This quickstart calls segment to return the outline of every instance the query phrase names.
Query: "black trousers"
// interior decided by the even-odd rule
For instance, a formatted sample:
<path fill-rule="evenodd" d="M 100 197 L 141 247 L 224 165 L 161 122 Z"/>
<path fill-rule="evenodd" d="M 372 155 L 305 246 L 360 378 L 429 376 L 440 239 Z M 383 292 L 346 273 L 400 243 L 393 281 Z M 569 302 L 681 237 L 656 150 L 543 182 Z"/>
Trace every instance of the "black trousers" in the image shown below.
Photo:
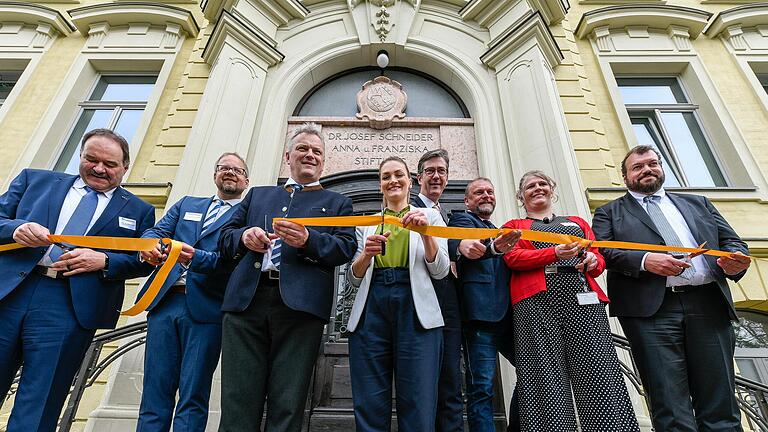
<path fill-rule="evenodd" d="M 443 328 L 443 354 L 438 387 L 437 414 L 435 428 L 436 432 L 463 432 L 463 412 L 464 406 L 462 393 L 461 358 L 462 331 L 461 326 L 461 314 L 454 276 L 450 275 L 443 279 L 433 281 L 445 324 Z"/>
<path fill-rule="evenodd" d="M 673 431 L 678 432 L 741 431 L 740 414 L 735 396 L 733 357 L 735 345 L 735 337 L 729 318 L 727 306 L 717 285 L 713 283 L 696 287 L 682 293 L 674 293 L 668 289 L 660 308 L 653 316 L 645 318 L 619 317 L 621 324 L 630 343 L 637 368 L 650 401 L 653 426 L 657 432 Z"/>
<path fill-rule="evenodd" d="M 302 425 L 304 412 L 314 365 L 319 351 L 324 325 L 324 321 L 313 315 L 288 308 L 283 302 L 277 285 L 260 284 L 250 305 L 245 311 L 238 313 L 225 313 L 222 325 L 222 413 L 219 432 L 251 432 L 260 430 L 266 401 L 267 403 L 266 430 L 273 432 L 300 432 Z"/>

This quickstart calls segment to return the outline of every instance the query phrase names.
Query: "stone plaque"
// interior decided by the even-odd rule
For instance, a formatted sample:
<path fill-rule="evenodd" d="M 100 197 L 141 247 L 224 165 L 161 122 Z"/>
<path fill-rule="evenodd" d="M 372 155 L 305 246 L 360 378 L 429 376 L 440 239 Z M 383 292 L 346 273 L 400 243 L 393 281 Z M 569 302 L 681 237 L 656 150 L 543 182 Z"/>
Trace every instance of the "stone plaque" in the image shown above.
<path fill-rule="evenodd" d="M 289 137 L 297 125 L 307 121 L 313 121 L 321 125 L 326 145 L 326 157 L 323 176 L 342 172 L 372 169 L 376 170 L 383 159 L 393 155 L 401 157 L 407 162 L 411 171 L 416 173 L 418 160 L 424 152 L 442 147 L 450 153 L 450 179 L 474 179 L 477 175 L 477 159 L 474 138 L 474 131 L 471 122 L 454 121 L 453 124 L 437 124 L 433 122 L 424 122 L 423 127 L 415 121 L 402 126 L 396 124 L 385 130 L 379 130 L 366 126 L 364 121 L 345 122 L 303 117 L 296 117 L 289 120 Z M 279 177 L 288 177 L 291 171 L 283 159 Z"/>

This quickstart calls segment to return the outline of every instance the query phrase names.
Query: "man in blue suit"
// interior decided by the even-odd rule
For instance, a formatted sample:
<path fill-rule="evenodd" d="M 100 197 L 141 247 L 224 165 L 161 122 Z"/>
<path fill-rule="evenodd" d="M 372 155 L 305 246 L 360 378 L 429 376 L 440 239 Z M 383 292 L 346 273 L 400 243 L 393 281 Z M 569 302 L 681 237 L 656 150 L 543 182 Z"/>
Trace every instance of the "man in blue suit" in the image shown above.
<path fill-rule="evenodd" d="M 323 189 L 319 182 L 324 163 L 325 146 L 319 127 L 313 124 L 305 124 L 292 134 L 285 157 L 292 173 L 285 186 L 258 187 L 251 189 L 222 231 L 219 245 L 222 258 L 238 261 L 228 283 L 223 303 L 222 380 L 222 416 L 219 431 L 260 431 L 265 401 L 268 405 L 265 430 L 272 432 L 298 432 L 301 428 L 309 386 L 325 323 L 329 320 L 335 289 L 334 268 L 352 259 L 357 247 L 354 229 L 350 227 L 306 227 L 287 221 L 271 222 L 274 217 L 310 217 L 352 215 L 353 208 L 350 198 Z"/>
<path fill-rule="evenodd" d="M 221 349 L 221 305 L 228 278 L 227 270 L 219 258 L 218 243 L 221 226 L 226 223 L 239 205 L 242 193 L 248 185 L 248 175 L 245 161 L 235 153 L 225 153 L 216 162 L 213 178 L 218 193 L 212 197 L 185 197 L 172 206 L 156 226 L 144 232 L 143 237 L 171 238 L 185 243 L 178 262 L 169 275 L 156 298 L 148 308 L 148 327 L 145 354 L 143 390 L 137 432 L 169 431 L 173 419 L 174 430 L 189 431 L 204 431 L 206 426 L 212 378 L 218 362 Z M 159 244 L 157 250 L 142 252 L 142 259 L 158 265 L 166 258 Z M 149 278 L 138 298 L 143 295 L 153 278 Z M 180 397 L 176 403 L 177 389 Z"/>
<path fill-rule="evenodd" d="M 491 240 L 449 240 L 449 252 L 452 261 L 456 263 L 458 296 L 462 315 L 462 325 L 467 401 L 467 418 L 470 432 L 495 432 L 493 413 L 493 382 L 496 370 L 497 356 L 499 352 L 512 362 L 513 358 L 512 338 L 509 332 L 511 324 L 511 311 L 509 285 L 510 273 L 501 256 L 512 248 L 520 237 L 520 232 L 514 231 Z M 479 177 L 469 183 L 465 191 L 466 212 L 452 212 L 448 226 L 468 228 L 497 228 L 490 220 L 495 207 L 495 193 L 493 183 L 487 178 Z M 510 425 L 514 424 L 518 417 L 510 412 Z"/>
<path fill-rule="evenodd" d="M 121 187 L 121 181 L 129 165 L 129 149 L 126 140 L 108 129 L 96 129 L 85 134 L 81 146 L 79 176 L 42 170 L 24 169 L 12 182 L 7 192 L 0 196 L 0 243 L 17 242 L 27 248 L 0 253 L 0 362 L 0 395 L 6 394 L 19 367 L 23 365 L 21 380 L 7 427 L 7 432 L 53 431 L 74 376 L 97 329 L 114 328 L 124 297 L 124 280 L 147 275 L 153 267 L 136 261 L 136 254 L 78 248 L 69 251 L 51 243 L 46 236 L 51 233 L 77 235 L 136 237 L 154 224 L 154 208 Z"/>

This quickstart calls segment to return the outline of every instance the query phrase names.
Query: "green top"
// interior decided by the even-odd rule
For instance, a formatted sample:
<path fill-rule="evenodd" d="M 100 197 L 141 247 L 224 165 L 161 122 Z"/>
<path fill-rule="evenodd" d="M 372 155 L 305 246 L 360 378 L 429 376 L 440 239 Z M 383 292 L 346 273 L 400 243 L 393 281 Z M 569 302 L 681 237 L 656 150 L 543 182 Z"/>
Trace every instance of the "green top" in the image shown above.
<path fill-rule="evenodd" d="M 379 255 L 375 256 L 374 264 L 374 268 L 387 268 L 398 267 L 407 268 L 409 255 L 409 230 L 389 224 L 384 224 L 384 232 L 390 231 L 391 233 L 386 244 L 385 256 Z M 384 210 L 384 214 L 401 218 L 410 210 L 410 206 L 408 206 L 397 213 L 387 208 Z M 381 226 L 377 226 L 376 234 L 381 234 Z"/>

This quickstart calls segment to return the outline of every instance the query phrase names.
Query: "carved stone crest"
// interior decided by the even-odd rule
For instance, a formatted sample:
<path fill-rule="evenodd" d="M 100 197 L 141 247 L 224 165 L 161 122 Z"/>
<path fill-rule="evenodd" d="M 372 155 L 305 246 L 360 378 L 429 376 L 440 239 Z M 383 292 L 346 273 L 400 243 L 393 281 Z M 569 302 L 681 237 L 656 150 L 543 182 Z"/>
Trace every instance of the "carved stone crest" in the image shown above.
<path fill-rule="evenodd" d="M 358 113 L 356 114 L 356 118 L 369 120 L 370 127 L 374 129 L 385 129 L 391 127 L 392 121 L 396 118 L 402 119 L 406 116 L 404 112 L 407 101 L 407 96 L 399 82 L 390 79 L 384 76 L 379 76 L 365 83 L 357 96 Z"/>

